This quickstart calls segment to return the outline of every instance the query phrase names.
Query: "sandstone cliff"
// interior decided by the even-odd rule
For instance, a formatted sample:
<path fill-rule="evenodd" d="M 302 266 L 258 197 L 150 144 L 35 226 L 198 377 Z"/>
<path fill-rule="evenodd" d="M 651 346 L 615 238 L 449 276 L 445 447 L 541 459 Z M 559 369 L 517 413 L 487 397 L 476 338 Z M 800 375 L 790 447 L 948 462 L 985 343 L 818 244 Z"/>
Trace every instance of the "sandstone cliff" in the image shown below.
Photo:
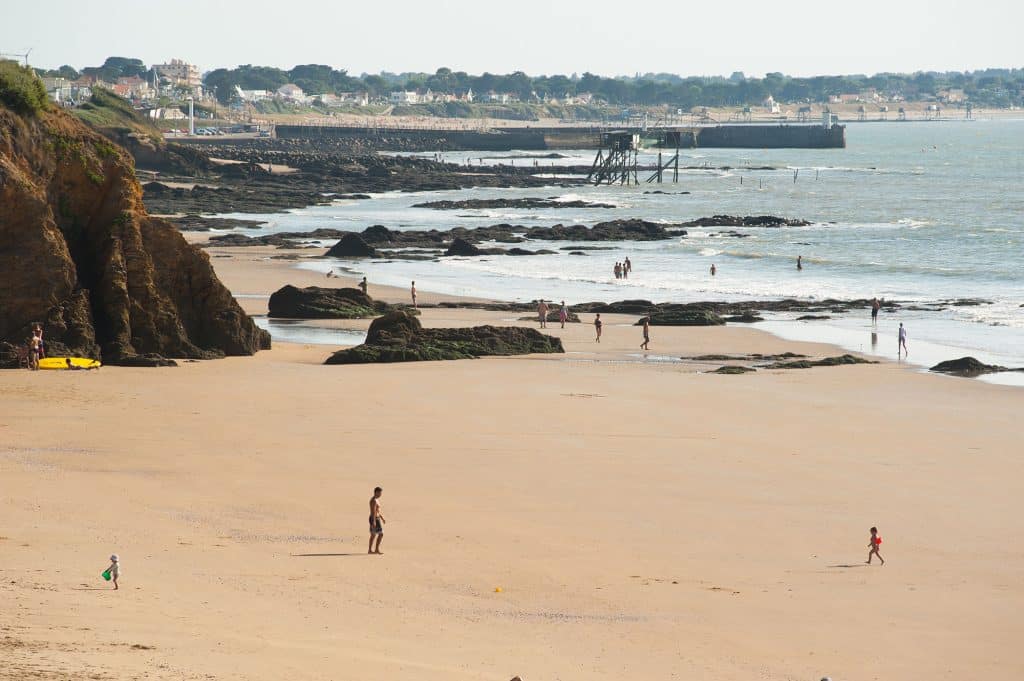
<path fill-rule="evenodd" d="M 189 245 L 170 223 L 147 215 L 129 154 L 67 113 L 56 109 L 21 114 L 0 103 L 0 361 L 10 362 L 12 347 L 3 343 L 22 343 L 28 335 L 31 322 L 43 322 L 50 354 L 72 353 L 101 359 L 110 364 L 148 364 L 160 357 L 211 358 L 227 355 L 247 355 L 270 346 L 269 334 L 257 328 L 217 278 L 206 254 Z"/>

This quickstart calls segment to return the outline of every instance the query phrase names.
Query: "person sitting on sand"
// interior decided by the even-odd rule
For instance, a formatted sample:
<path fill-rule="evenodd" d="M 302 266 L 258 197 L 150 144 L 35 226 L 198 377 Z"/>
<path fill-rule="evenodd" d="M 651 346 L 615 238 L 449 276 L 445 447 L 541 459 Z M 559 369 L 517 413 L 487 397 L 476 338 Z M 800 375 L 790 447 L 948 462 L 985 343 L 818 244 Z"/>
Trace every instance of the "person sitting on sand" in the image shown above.
<path fill-rule="evenodd" d="M 648 349 L 649 341 L 650 314 L 647 314 L 642 320 L 643 343 L 640 346 L 640 348 L 646 351 Z"/>
<path fill-rule="evenodd" d="M 358 285 L 364 295 L 367 295 L 368 288 L 368 284 L 366 276 L 364 276 L 361 281 Z"/>
<path fill-rule="evenodd" d="M 885 562 L 879 551 L 879 548 L 882 542 L 882 539 L 878 533 L 877 527 L 872 527 L 870 530 L 870 538 L 869 547 L 870 547 L 867 564 L 871 564 L 872 558 L 873 556 L 877 555 L 883 566 Z"/>
<path fill-rule="evenodd" d="M 600 313 L 597 313 L 595 319 L 594 323 L 596 334 L 596 342 L 601 343 L 602 327 L 603 325 L 600 317 Z"/>
<path fill-rule="evenodd" d="M 105 572 L 109 572 L 112 581 L 114 586 L 114 590 L 119 590 L 118 582 L 120 570 L 119 558 L 117 554 L 112 554 L 110 557 L 111 564 Z"/>
<path fill-rule="evenodd" d="M 369 547 L 368 554 L 381 554 L 380 546 L 383 536 L 383 524 L 386 522 L 382 514 L 381 509 L 380 498 L 382 494 L 382 488 L 378 486 L 374 490 L 373 495 L 369 501 L 370 511 L 369 521 L 370 533 Z"/>
<path fill-rule="evenodd" d="M 415 281 L 412 281 L 410 290 L 413 308 L 417 310 L 417 293 L 415 283 Z"/>
<path fill-rule="evenodd" d="M 548 311 L 548 307 L 545 301 L 541 299 L 538 305 L 538 313 L 540 324 L 540 328 L 546 328 L 546 323 Z"/>
<path fill-rule="evenodd" d="M 559 311 L 559 319 L 562 329 L 565 329 L 565 324 L 568 318 L 569 312 L 563 299 Z"/>

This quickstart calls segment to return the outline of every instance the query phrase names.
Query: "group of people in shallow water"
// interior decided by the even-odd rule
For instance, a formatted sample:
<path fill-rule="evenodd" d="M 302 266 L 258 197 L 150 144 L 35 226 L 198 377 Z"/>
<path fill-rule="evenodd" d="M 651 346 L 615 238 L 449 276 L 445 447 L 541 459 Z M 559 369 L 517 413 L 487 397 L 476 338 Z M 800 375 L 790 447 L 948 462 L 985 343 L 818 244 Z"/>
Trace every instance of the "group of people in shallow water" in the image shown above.
<path fill-rule="evenodd" d="M 623 262 L 616 262 L 613 269 L 613 272 L 616 279 L 623 279 L 627 278 L 632 269 L 632 264 L 629 258 L 627 256 Z"/>

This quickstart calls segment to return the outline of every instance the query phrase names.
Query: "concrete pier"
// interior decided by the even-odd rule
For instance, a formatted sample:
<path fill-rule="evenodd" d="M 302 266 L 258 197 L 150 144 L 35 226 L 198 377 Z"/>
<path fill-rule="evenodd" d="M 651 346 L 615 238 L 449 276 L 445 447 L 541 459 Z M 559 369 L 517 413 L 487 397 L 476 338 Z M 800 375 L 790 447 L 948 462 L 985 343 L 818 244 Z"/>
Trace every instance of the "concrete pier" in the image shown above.
<path fill-rule="evenodd" d="M 603 134 L 616 130 L 639 134 L 646 144 L 673 147 L 692 148 L 845 148 L 845 126 L 836 124 L 722 124 L 710 126 L 632 129 L 601 127 L 513 127 L 484 130 L 461 130 L 293 125 L 277 125 L 276 136 L 281 139 L 361 139 L 380 150 L 403 151 L 414 145 L 420 149 L 428 147 L 441 150 L 507 151 L 516 150 L 535 151 L 565 149 L 597 149 Z"/>

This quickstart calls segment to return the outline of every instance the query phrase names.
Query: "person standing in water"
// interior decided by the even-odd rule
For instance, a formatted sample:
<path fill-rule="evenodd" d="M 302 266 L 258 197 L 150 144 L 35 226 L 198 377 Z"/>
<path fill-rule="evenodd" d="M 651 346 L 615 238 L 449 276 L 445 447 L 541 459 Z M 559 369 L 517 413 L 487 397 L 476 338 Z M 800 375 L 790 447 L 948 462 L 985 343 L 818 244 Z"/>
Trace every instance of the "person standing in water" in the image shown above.
<path fill-rule="evenodd" d="M 624 270 L 627 274 L 631 273 L 632 267 L 630 259 L 626 256 L 624 263 Z"/>
<path fill-rule="evenodd" d="M 646 351 L 648 348 L 649 342 L 649 338 L 650 314 L 647 314 L 642 320 L 643 343 L 640 346 L 640 348 Z"/>
<path fill-rule="evenodd" d="M 376 554 L 381 555 L 380 546 L 383 536 L 383 524 L 386 522 L 382 514 L 380 500 L 382 493 L 382 488 L 378 486 L 374 490 L 373 495 L 369 501 L 370 512 L 369 519 L 370 536 L 368 554 Z"/>
<path fill-rule="evenodd" d="M 802 270 L 802 255 L 798 255 L 796 266 L 797 270 L 800 271 Z"/>
<path fill-rule="evenodd" d="M 908 354 L 906 342 L 907 334 L 906 329 L 901 321 L 899 326 L 898 335 L 898 358 L 899 360 L 901 350 L 903 353 L 904 359 Z"/>
<path fill-rule="evenodd" d="M 716 268 L 715 264 L 710 265 L 710 274 L 711 276 L 715 276 L 717 271 Z"/>
<path fill-rule="evenodd" d="M 873 556 L 877 555 L 883 566 L 885 562 L 879 551 L 879 548 L 882 542 L 882 539 L 878 533 L 877 527 L 871 527 L 870 531 L 869 552 L 867 564 L 871 564 Z"/>
<path fill-rule="evenodd" d="M 563 299 L 559 311 L 559 319 L 562 329 L 565 329 L 565 324 L 568 318 L 569 311 Z"/>
<path fill-rule="evenodd" d="M 416 288 L 415 281 L 412 281 L 410 290 L 412 302 L 414 309 L 418 309 L 417 302 L 417 292 Z"/>
<path fill-rule="evenodd" d="M 546 328 L 546 323 L 548 312 L 548 307 L 545 301 L 541 299 L 538 305 L 538 313 L 540 324 L 540 328 Z"/>
<path fill-rule="evenodd" d="M 597 313 L 595 319 L 594 324 L 596 333 L 596 337 L 595 342 L 601 343 L 602 327 L 603 325 L 600 317 L 600 313 Z"/>
<path fill-rule="evenodd" d="M 878 315 L 880 308 L 880 301 L 876 296 L 872 301 L 871 306 L 871 316 L 872 324 L 876 326 L 877 322 Z"/>

